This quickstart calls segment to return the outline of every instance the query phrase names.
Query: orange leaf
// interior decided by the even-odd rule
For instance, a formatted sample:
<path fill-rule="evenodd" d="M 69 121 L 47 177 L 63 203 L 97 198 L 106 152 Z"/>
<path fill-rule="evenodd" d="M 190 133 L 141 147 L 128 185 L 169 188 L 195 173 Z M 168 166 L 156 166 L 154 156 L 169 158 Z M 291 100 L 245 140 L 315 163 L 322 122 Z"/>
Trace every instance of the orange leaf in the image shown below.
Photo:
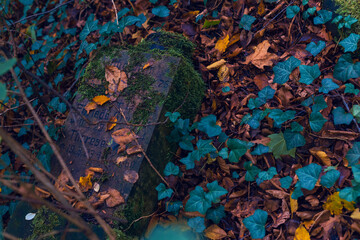
<path fill-rule="evenodd" d="M 256 46 L 255 49 L 254 53 L 253 53 L 246 57 L 246 61 L 242 63 L 245 64 L 249 64 L 251 61 L 251 63 L 258 68 L 263 69 L 264 69 L 264 66 L 273 66 L 273 60 L 277 59 L 278 57 L 276 54 L 270 53 L 268 51 L 270 44 L 268 40 L 265 40 Z"/>
<path fill-rule="evenodd" d="M 226 237 L 227 237 L 227 233 L 221 228 L 219 227 L 215 224 L 213 224 L 205 230 L 205 236 L 208 238 L 213 240 L 222 239 Z"/>
<path fill-rule="evenodd" d="M 261 0 L 259 5 L 258 8 L 258 12 L 257 10 L 258 15 L 262 16 L 265 12 L 265 6 L 263 2 L 263 0 Z"/>
<path fill-rule="evenodd" d="M 136 135 L 132 133 L 129 129 L 125 128 L 118 130 L 112 133 L 112 137 L 116 143 L 122 145 L 127 144 L 133 141 L 136 137 Z"/>
<path fill-rule="evenodd" d="M 123 91 L 127 86 L 127 81 L 128 79 L 126 73 L 123 71 L 121 71 L 120 74 L 120 79 L 117 89 L 118 93 L 119 92 Z"/>
<path fill-rule="evenodd" d="M 89 173 L 86 177 L 80 177 L 79 182 L 80 187 L 83 192 L 87 192 L 88 190 L 92 188 L 92 184 L 91 179 L 93 177 L 93 173 Z"/>
<path fill-rule="evenodd" d="M 102 105 L 110 100 L 110 98 L 104 95 L 99 95 L 101 96 L 97 96 L 92 99 L 92 102 L 93 100 L 96 104 L 101 105 Z"/>
<path fill-rule="evenodd" d="M 105 69 L 105 78 L 108 83 L 109 83 L 108 88 L 108 89 L 110 93 L 114 93 L 117 89 L 117 86 L 119 83 L 121 72 L 117 67 L 113 66 L 106 66 Z"/>
<path fill-rule="evenodd" d="M 310 239 L 310 235 L 309 233 L 303 225 L 302 224 L 296 229 L 295 233 L 295 237 L 294 240 L 312 240 Z"/>
<path fill-rule="evenodd" d="M 106 131 L 109 131 L 113 129 L 116 125 L 116 123 L 111 123 L 113 122 L 117 122 L 117 120 L 116 116 L 114 116 L 110 118 L 108 124 L 107 122 Z"/>
<path fill-rule="evenodd" d="M 84 109 L 88 112 L 87 113 L 88 115 L 90 111 L 96 109 L 97 108 L 97 104 L 94 102 L 89 102 L 85 107 Z"/>
<path fill-rule="evenodd" d="M 121 204 L 125 202 L 124 198 L 121 196 L 120 192 L 114 189 L 110 188 L 109 188 L 108 192 L 110 195 L 111 196 L 106 199 L 106 203 L 108 207 L 114 207 Z"/>
<path fill-rule="evenodd" d="M 225 52 L 229 43 L 229 35 L 227 34 L 224 39 L 219 39 L 216 44 L 215 46 L 215 50 L 216 49 L 221 53 Z"/>

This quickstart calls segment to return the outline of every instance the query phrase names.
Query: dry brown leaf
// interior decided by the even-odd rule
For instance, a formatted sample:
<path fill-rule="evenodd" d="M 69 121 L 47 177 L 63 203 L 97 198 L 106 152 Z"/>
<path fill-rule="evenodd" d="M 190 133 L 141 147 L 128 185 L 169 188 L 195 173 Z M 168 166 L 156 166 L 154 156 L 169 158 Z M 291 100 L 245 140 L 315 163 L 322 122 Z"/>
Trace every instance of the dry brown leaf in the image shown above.
<path fill-rule="evenodd" d="M 206 67 L 208 70 L 214 70 L 219 68 L 225 64 L 226 62 L 226 60 L 222 59 L 218 61 L 211 64 Z"/>
<path fill-rule="evenodd" d="M 120 74 L 120 80 L 117 88 L 117 92 L 120 92 L 124 90 L 127 86 L 127 81 L 128 79 L 126 73 L 123 71 L 121 71 Z"/>
<path fill-rule="evenodd" d="M 89 168 L 88 169 L 88 170 L 94 172 L 99 173 L 103 173 L 104 172 L 103 168 L 95 167 L 91 167 Z"/>
<path fill-rule="evenodd" d="M 226 237 L 227 237 L 227 233 L 221 228 L 215 224 L 213 224 L 204 231 L 206 237 L 213 240 L 222 239 Z"/>
<path fill-rule="evenodd" d="M 118 130 L 112 133 L 111 135 L 115 142 L 118 144 L 122 145 L 127 144 L 135 140 L 136 136 L 136 135 L 131 132 L 128 128 L 124 128 L 119 130 Z"/>
<path fill-rule="evenodd" d="M 113 93 L 116 92 L 117 88 L 117 86 L 119 83 L 121 75 L 121 72 L 117 67 L 113 66 L 106 66 L 105 69 L 105 78 L 108 83 L 109 83 L 108 88 L 109 93 Z"/>
<path fill-rule="evenodd" d="M 64 186 L 65 187 L 69 180 L 69 178 L 65 172 L 66 171 L 62 171 L 55 182 L 54 186 L 60 191 L 63 191 Z"/>
<path fill-rule="evenodd" d="M 273 66 L 273 61 L 271 60 L 275 60 L 279 58 L 278 57 L 276 54 L 270 53 L 268 51 L 270 44 L 268 40 L 265 40 L 257 46 L 255 48 L 255 52 L 246 57 L 246 61 L 242 63 L 244 64 L 248 64 L 251 63 L 258 68 L 263 69 L 264 69 L 264 66 Z"/>
<path fill-rule="evenodd" d="M 119 205 L 125 202 L 124 198 L 121 196 L 120 192 L 114 189 L 110 188 L 109 188 L 108 192 L 110 195 L 111 196 L 106 199 L 106 203 L 108 207 L 114 207 Z"/>
<path fill-rule="evenodd" d="M 220 67 L 217 74 L 219 79 L 222 83 L 222 81 L 227 81 L 229 76 L 229 72 L 230 72 L 228 67 L 225 65 L 224 65 Z"/>
<path fill-rule="evenodd" d="M 321 160 L 323 164 L 327 166 L 331 166 L 332 165 L 331 162 L 330 158 L 328 156 L 325 152 L 320 150 L 310 149 L 310 153 L 320 160 Z"/>
<path fill-rule="evenodd" d="M 128 181 L 126 182 L 134 183 L 138 180 L 139 176 L 137 172 L 133 170 L 126 170 L 124 174 L 124 180 Z"/>
<path fill-rule="evenodd" d="M 88 115 L 90 111 L 96 109 L 97 108 L 97 104 L 94 102 L 89 102 L 85 107 L 84 109 L 88 112 L 87 113 Z"/>
<path fill-rule="evenodd" d="M 102 105 L 110 100 L 110 98 L 104 95 L 99 95 L 101 96 L 97 96 L 92 99 L 92 101 L 99 105 Z"/>
<path fill-rule="evenodd" d="M 116 159 L 116 164 L 121 164 L 119 163 L 123 162 L 127 160 L 127 156 L 121 156 Z"/>
<path fill-rule="evenodd" d="M 258 12 L 257 10 L 258 15 L 262 16 L 265 12 L 265 4 L 264 6 L 263 0 L 261 0 L 258 6 Z"/>
<path fill-rule="evenodd" d="M 132 155 L 133 154 L 142 152 L 142 150 L 141 146 L 137 145 L 136 145 L 134 146 L 133 146 L 126 150 L 126 152 L 128 155 Z"/>
<path fill-rule="evenodd" d="M 116 125 L 117 120 L 116 116 L 114 116 L 110 118 L 109 121 L 106 126 L 106 131 L 109 131 L 113 129 Z"/>
<path fill-rule="evenodd" d="M 227 34 L 224 39 L 219 39 L 217 42 L 215 46 L 215 50 L 216 48 L 220 53 L 224 53 L 226 50 L 228 46 L 229 42 L 229 35 Z"/>
<path fill-rule="evenodd" d="M 283 199 L 288 196 L 289 196 L 289 194 L 283 191 L 279 190 L 267 190 L 265 191 L 274 197 L 279 199 Z"/>

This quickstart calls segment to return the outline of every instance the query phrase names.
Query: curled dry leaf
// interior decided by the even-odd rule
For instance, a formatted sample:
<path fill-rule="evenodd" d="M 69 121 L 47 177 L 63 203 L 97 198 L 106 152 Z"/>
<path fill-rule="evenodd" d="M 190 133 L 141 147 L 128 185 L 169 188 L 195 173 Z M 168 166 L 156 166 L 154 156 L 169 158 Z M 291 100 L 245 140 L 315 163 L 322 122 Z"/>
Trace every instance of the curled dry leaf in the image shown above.
<path fill-rule="evenodd" d="M 220 67 L 217 74 L 219 79 L 222 83 L 222 81 L 227 81 L 229 76 L 229 72 L 230 72 L 228 67 L 225 65 L 224 65 Z"/>
<path fill-rule="evenodd" d="M 320 160 L 321 160 L 323 164 L 327 166 L 331 166 L 332 165 L 331 162 L 330 158 L 328 156 L 325 152 L 320 150 L 310 149 L 310 153 Z"/>
<path fill-rule="evenodd" d="M 137 172 L 133 170 L 126 170 L 124 173 L 124 180 L 128 181 L 126 182 L 134 183 L 138 180 L 139 176 Z"/>
<path fill-rule="evenodd" d="M 58 177 L 54 185 L 55 185 L 56 189 L 60 190 L 58 191 L 63 191 L 64 187 L 65 187 L 69 180 L 69 178 L 63 170 Z"/>
<path fill-rule="evenodd" d="M 126 150 L 126 152 L 128 155 L 132 155 L 133 154 L 142 152 L 142 147 L 140 145 L 137 145 L 133 146 Z"/>
<path fill-rule="evenodd" d="M 226 237 L 227 237 L 227 233 L 221 228 L 215 224 L 213 224 L 204 231 L 206 237 L 212 240 L 222 239 Z"/>
<path fill-rule="evenodd" d="M 103 173 L 104 172 L 103 168 L 95 167 L 91 167 L 89 168 L 88 169 L 88 170 L 94 172 L 99 173 Z"/>
<path fill-rule="evenodd" d="M 273 66 L 273 61 L 271 60 L 275 60 L 279 58 L 276 54 L 270 53 L 268 51 L 270 44 L 268 40 L 265 40 L 257 46 L 255 48 L 255 52 L 246 57 L 246 61 L 242 64 L 247 64 L 251 63 L 258 68 L 263 69 L 264 69 L 264 66 Z"/>
<path fill-rule="evenodd" d="M 35 192 L 39 197 L 43 198 L 47 198 L 51 196 L 51 194 L 47 191 L 44 190 L 36 186 L 35 187 Z"/>
<path fill-rule="evenodd" d="M 127 160 L 127 156 L 121 156 L 116 159 L 116 164 L 121 164 L 119 163 L 123 162 Z"/>
<path fill-rule="evenodd" d="M 116 125 L 117 120 L 116 116 L 114 116 L 110 118 L 109 121 L 106 126 L 106 131 L 109 131 L 113 129 Z"/>
<path fill-rule="evenodd" d="M 88 115 L 90 111 L 96 109 L 97 108 L 97 104 L 94 102 L 89 102 L 85 107 L 84 109 L 88 112 L 87 113 Z"/>
<path fill-rule="evenodd" d="M 111 196 L 106 199 L 106 203 L 108 207 L 114 207 L 119 205 L 125 202 L 124 198 L 121 196 L 120 192 L 114 189 L 110 188 L 109 188 L 108 192 L 110 195 Z"/>
<path fill-rule="evenodd" d="M 136 135 L 131 132 L 128 128 L 124 128 L 116 131 L 111 134 L 112 136 L 112 137 L 116 143 L 122 145 L 127 144 L 135 140 L 136 136 Z"/>
<path fill-rule="evenodd" d="M 92 101 L 99 105 L 102 105 L 110 100 L 110 98 L 104 95 L 99 95 L 101 96 L 97 96 L 92 99 Z"/>
<path fill-rule="evenodd" d="M 208 70 L 214 70 L 219 68 L 225 64 L 226 62 L 226 60 L 222 59 L 218 61 L 211 64 L 206 67 Z"/>

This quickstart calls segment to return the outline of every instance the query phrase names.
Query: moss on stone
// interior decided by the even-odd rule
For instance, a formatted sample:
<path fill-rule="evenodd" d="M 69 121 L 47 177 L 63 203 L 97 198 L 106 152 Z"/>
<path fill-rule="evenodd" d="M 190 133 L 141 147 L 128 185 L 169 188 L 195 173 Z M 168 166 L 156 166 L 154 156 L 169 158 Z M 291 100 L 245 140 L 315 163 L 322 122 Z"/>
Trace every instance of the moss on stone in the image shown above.
<path fill-rule="evenodd" d="M 52 212 L 48 209 L 45 207 L 41 207 L 37 212 L 35 217 L 32 221 L 33 230 L 32 235 L 27 238 L 29 240 L 36 239 L 40 236 L 50 232 L 54 230 L 61 225 L 60 218 L 56 213 Z M 44 239 L 52 239 L 56 240 L 55 236 L 50 236 Z"/>

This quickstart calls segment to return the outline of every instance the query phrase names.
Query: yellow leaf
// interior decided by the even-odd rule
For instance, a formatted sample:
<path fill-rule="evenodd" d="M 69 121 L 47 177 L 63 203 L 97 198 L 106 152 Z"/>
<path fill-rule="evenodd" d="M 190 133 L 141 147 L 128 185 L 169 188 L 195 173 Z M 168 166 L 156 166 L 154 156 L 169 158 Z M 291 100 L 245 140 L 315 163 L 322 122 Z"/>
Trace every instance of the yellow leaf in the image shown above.
<path fill-rule="evenodd" d="M 263 0 L 261 0 L 259 5 L 258 8 L 258 12 L 257 10 L 258 15 L 262 16 L 265 12 L 265 6 L 263 2 Z"/>
<path fill-rule="evenodd" d="M 224 59 L 222 59 L 218 61 L 209 65 L 206 67 L 208 70 L 212 70 L 217 69 L 224 65 L 226 62 Z"/>
<path fill-rule="evenodd" d="M 112 137 L 116 143 L 122 145 L 127 144 L 133 141 L 136 137 L 129 129 L 125 128 L 118 130 L 112 133 Z"/>
<path fill-rule="evenodd" d="M 145 69 L 149 67 L 150 65 L 151 64 L 147 63 L 143 66 L 143 69 Z"/>
<path fill-rule="evenodd" d="M 227 233 L 221 228 L 219 227 L 215 224 L 213 224 L 204 231 L 206 237 L 212 240 L 222 239 L 226 237 L 227 237 Z"/>
<path fill-rule="evenodd" d="M 302 224 L 296 229 L 295 233 L 295 237 L 294 240 L 312 240 L 310 239 L 310 235 L 309 233 L 303 225 Z"/>
<path fill-rule="evenodd" d="M 229 75 L 229 69 L 226 65 L 222 65 L 224 66 L 221 66 L 217 74 L 220 81 L 223 81 L 227 79 Z"/>
<path fill-rule="evenodd" d="M 108 123 L 107 124 L 106 131 L 109 131 L 113 129 L 116 125 L 116 123 L 111 123 L 113 122 L 117 122 L 117 120 L 116 116 L 114 116 L 110 118 Z"/>
<path fill-rule="evenodd" d="M 354 212 L 351 214 L 351 218 L 352 218 L 356 220 L 360 220 L 360 213 L 359 208 L 356 208 Z"/>
<path fill-rule="evenodd" d="M 225 52 L 229 43 L 229 35 L 227 34 L 224 39 L 219 39 L 216 44 L 215 46 L 215 50 L 216 49 L 221 53 Z"/>
<path fill-rule="evenodd" d="M 340 215 L 342 212 L 343 207 L 345 207 L 347 210 L 352 211 L 355 209 L 354 206 L 355 203 L 353 202 L 349 202 L 339 197 L 339 192 L 335 192 L 335 193 L 329 196 L 323 206 L 324 209 L 329 210 L 331 214 Z"/>
<path fill-rule="evenodd" d="M 80 187 L 83 192 L 85 192 L 92 188 L 92 184 L 91 180 L 93 176 L 93 173 L 90 172 L 86 177 L 80 177 L 79 182 Z"/>
<path fill-rule="evenodd" d="M 92 99 L 92 101 L 99 105 L 102 105 L 110 100 L 110 98 L 104 95 L 99 95 L 101 96 L 97 96 Z"/>
<path fill-rule="evenodd" d="M 298 203 L 297 199 L 294 199 L 291 197 L 293 193 L 292 191 L 290 195 L 290 204 L 291 212 L 292 216 L 294 212 L 295 213 L 298 209 Z"/>
<path fill-rule="evenodd" d="M 323 164 L 327 166 L 331 166 L 331 161 L 327 154 L 323 151 L 318 150 L 314 150 L 310 149 L 310 153 L 322 161 Z"/>
<path fill-rule="evenodd" d="M 96 109 L 97 108 L 97 104 L 94 102 L 89 102 L 85 107 L 84 109 L 88 112 L 87 113 L 88 115 L 90 111 Z"/>

